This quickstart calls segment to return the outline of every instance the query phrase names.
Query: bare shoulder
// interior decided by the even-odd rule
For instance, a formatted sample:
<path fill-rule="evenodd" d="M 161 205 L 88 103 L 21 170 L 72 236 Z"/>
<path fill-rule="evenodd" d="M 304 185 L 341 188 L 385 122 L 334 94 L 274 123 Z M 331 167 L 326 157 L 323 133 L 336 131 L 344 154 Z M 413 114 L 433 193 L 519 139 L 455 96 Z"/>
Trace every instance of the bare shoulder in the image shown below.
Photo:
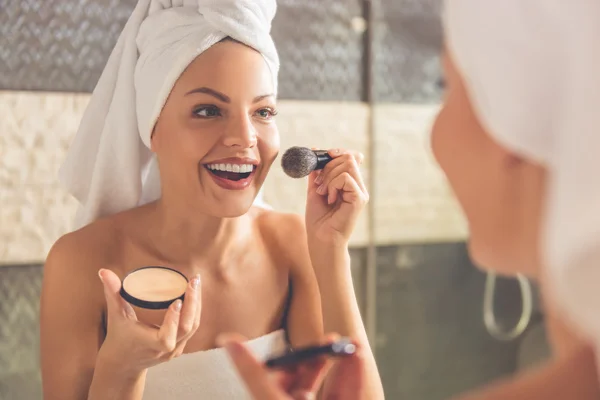
<path fill-rule="evenodd" d="M 292 264 L 306 264 L 308 253 L 305 224 L 303 216 L 291 213 L 284 213 L 271 210 L 261 210 L 257 216 L 257 222 L 262 235 L 270 242 L 269 244 L 275 246 L 283 254 L 279 254 L 294 262 Z"/>
<path fill-rule="evenodd" d="M 58 239 L 49 251 L 46 261 L 45 269 L 66 268 L 75 268 L 78 270 L 84 270 L 92 268 L 96 266 L 110 264 L 118 248 L 119 236 L 119 232 L 115 224 L 109 219 L 95 222 L 76 231 L 66 234 Z"/>
<path fill-rule="evenodd" d="M 42 290 L 41 311 L 42 334 L 43 340 L 49 334 L 53 337 L 53 327 L 58 324 L 62 326 L 73 326 L 73 330 L 78 331 L 74 327 L 99 326 L 105 306 L 104 293 L 97 273 L 100 268 L 111 268 L 117 247 L 118 238 L 110 221 L 101 221 L 89 225 L 79 230 L 67 234 L 59 238 L 48 253 L 44 267 Z"/>
<path fill-rule="evenodd" d="M 106 220 L 97 222 L 59 238 L 49 252 L 44 267 L 40 306 L 40 353 L 44 398 L 58 398 L 55 393 L 61 393 L 60 398 L 85 398 L 91 382 L 98 350 L 105 336 L 104 318 L 105 302 L 102 285 L 97 274 L 100 267 L 108 267 L 112 261 L 118 240 L 112 223 Z"/>

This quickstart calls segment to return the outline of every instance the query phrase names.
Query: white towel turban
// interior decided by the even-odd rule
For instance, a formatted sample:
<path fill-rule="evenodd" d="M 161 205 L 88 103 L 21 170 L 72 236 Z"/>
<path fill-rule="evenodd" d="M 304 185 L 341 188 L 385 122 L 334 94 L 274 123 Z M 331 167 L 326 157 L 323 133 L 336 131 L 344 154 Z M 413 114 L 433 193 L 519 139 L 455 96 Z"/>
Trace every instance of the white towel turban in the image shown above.
<path fill-rule="evenodd" d="M 84 114 L 78 131 L 59 174 L 61 182 L 80 204 L 75 224 L 77 229 L 100 217 L 113 214 L 160 198 L 160 186 L 157 163 L 150 149 L 151 132 L 173 86 L 188 65 L 200 54 L 224 38 L 230 37 L 253 48 L 261 53 L 272 74 L 273 86 L 276 92 L 279 62 L 274 43 L 270 35 L 271 24 L 276 12 L 276 0 L 140 0 L 126 24 L 109 58 Z"/>
<path fill-rule="evenodd" d="M 502 144 L 525 157 L 544 164 L 549 172 L 544 221 L 543 252 L 552 291 L 564 312 L 589 339 L 600 345 L 600 57 L 600 2 L 595 0 L 447 0 L 445 11 L 445 24 L 448 48 L 464 80 L 476 113 L 486 130 Z"/>

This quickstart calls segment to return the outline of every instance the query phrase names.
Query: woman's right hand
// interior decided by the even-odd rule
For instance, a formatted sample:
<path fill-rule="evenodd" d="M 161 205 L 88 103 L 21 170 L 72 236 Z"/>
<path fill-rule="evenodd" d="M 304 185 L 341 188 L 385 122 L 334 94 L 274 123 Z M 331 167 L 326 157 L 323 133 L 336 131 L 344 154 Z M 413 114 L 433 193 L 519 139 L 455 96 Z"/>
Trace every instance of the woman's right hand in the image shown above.
<path fill-rule="evenodd" d="M 199 274 L 192 279 L 185 294 L 185 302 L 178 300 L 169 307 L 164 317 L 161 327 L 153 327 L 138 321 L 134 309 L 120 296 L 121 281 L 117 275 L 109 270 L 101 269 L 98 273 L 103 284 L 107 307 L 107 334 L 98 358 L 121 369 L 114 372 L 121 374 L 139 374 L 148 368 L 182 355 L 187 342 L 196 331 L 199 325 L 201 312 L 201 287 Z"/>
<path fill-rule="evenodd" d="M 245 381 L 247 387 L 253 398 L 257 400 L 315 400 L 319 393 L 319 399 L 327 400 L 331 399 L 362 400 L 362 395 L 365 383 L 365 361 L 361 347 L 357 343 L 357 350 L 352 356 L 335 359 L 324 357 L 309 360 L 287 369 L 279 370 L 268 369 L 265 364 L 257 360 L 251 350 L 244 343 L 246 339 L 236 334 L 228 334 L 221 337 L 219 341 L 224 345 L 241 378 Z M 335 339 L 338 335 L 329 335 L 324 342 L 329 342 Z"/>

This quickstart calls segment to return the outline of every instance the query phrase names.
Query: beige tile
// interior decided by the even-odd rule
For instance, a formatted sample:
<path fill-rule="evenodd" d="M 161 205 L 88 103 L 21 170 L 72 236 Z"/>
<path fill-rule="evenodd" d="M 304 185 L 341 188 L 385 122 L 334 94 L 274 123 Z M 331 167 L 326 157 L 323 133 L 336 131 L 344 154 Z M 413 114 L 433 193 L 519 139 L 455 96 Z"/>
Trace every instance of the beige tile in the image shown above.
<path fill-rule="evenodd" d="M 18 92 L 0 92 L 0 264 L 39 261 L 43 260 L 52 243 L 62 234 L 69 230 L 75 210 L 75 202 L 57 185 L 56 174 L 88 101 L 89 95 L 73 94 Z M 376 211 L 376 243 L 381 244 L 453 240 L 466 237 L 466 225 L 458 207 L 428 149 L 428 130 L 437 107 L 395 104 L 377 106 L 375 143 L 377 152 L 376 169 L 377 179 L 371 192 Z M 282 151 L 293 145 L 313 146 L 322 148 L 343 147 L 368 152 L 368 108 L 361 103 L 281 101 L 278 119 Z M 293 180 L 284 174 L 277 160 L 265 185 L 265 200 L 278 210 L 304 213 L 306 180 Z M 363 213 L 352 240 L 353 246 L 367 243 L 367 214 Z M 369 186 L 369 171 L 363 168 L 365 179 Z"/>

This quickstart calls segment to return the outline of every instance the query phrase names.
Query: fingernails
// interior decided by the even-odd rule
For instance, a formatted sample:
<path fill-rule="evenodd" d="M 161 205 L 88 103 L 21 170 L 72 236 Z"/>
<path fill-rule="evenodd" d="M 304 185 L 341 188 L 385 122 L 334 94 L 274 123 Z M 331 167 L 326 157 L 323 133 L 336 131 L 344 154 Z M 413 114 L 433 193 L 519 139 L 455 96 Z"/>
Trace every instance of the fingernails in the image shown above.
<path fill-rule="evenodd" d="M 198 288 L 200 284 L 200 279 L 201 279 L 199 274 L 197 274 L 192 280 L 192 287 L 194 290 L 198 289 Z"/>
<path fill-rule="evenodd" d="M 105 269 L 101 269 L 98 271 L 98 275 L 102 283 L 104 283 L 104 282 L 103 278 L 102 273 L 104 270 Z"/>
<path fill-rule="evenodd" d="M 319 174 L 315 179 L 315 184 L 320 185 L 322 183 L 323 179 L 323 177 L 321 173 L 319 173 Z"/>
<path fill-rule="evenodd" d="M 322 185 L 317 188 L 317 193 L 322 195 L 323 194 L 324 194 L 326 189 L 324 185 Z"/>
<path fill-rule="evenodd" d="M 182 301 L 179 299 L 175 301 L 174 305 L 174 309 L 177 313 L 178 312 L 181 310 L 182 306 Z"/>
<path fill-rule="evenodd" d="M 340 149 L 333 149 L 328 151 L 330 152 L 330 153 L 334 155 L 338 155 L 340 153 Z"/>

